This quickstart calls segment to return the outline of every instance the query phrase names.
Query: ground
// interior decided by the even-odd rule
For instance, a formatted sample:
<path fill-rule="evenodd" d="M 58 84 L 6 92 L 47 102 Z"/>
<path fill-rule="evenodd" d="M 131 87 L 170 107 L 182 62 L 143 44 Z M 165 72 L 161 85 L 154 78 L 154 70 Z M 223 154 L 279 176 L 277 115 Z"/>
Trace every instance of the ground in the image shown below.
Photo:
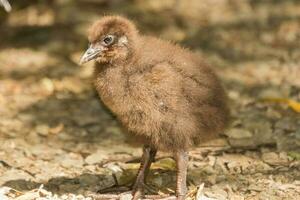
<path fill-rule="evenodd" d="M 103 14 L 114 13 L 125 15 L 135 20 L 141 32 L 153 35 L 176 42 L 202 54 L 218 73 L 227 90 L 233 118 L 231 126 L 221 138 L 193 149 L 190 153 L 190 158 L 188 174 L 189 199 L 230 199 L 234 200 L 281 199 L 293 200 L 300 199 L 300 107 L 299 103 L 300 97 L 300 2 L 295 0 L 267 0 L 263 1 L 251 0 L 207 0 L 197 1 L 170 0 L 162 1 L 157 0 L 71 1 L 31 1 L 13 4 L 13 12 L 7 15 L 1 10 L 0 18 L 0 199 L 93 199 L 98 193 L 116 193 L 129 190 L 139 166 L 140 148 L 129 146 L 117 121 L 101 104 L 92 85 L 92 63 L 85 66 L 78 66 L 79 58 L 87 46 L 86 29 L 91 22 Z M 147 194 L 174 194 L 175 180 L 174 162 L 168 154 L 159 153 L 157 160 L 151 168 L 151 173 L 148 181 Z M 128 199 L 131 195 L 123 195 L 121 199 Z"/>

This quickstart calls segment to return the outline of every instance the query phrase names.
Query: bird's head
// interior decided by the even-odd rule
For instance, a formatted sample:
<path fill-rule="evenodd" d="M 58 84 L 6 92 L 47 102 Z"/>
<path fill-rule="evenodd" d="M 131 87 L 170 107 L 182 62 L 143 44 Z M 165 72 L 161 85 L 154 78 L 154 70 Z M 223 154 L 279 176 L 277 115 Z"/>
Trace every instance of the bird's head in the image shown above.
<path fill-rule="evenodd" d="M 112 63 L 118 61 L 126 61 L 133 52 L 135 43 L 138 33 L 135 25 L 125 18 L 118 16 L 105 16 L 91 26 L 88 37 L 90 44 L 88 48 L 80 60 L 80 64 L 82 64 L 95 59 L 97 63 Z"/>

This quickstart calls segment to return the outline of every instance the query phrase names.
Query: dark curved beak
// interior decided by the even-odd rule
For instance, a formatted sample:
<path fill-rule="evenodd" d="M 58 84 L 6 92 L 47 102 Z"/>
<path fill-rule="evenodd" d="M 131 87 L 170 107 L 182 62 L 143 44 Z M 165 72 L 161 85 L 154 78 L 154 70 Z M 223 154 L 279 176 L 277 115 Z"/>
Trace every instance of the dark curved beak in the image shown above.
<path fill-rule="evenodd" d="M 90 46 L 83 55 L 80 60 L 79 64 L 81 65 L 90 61 L 96 58 L 102 51 L 102 49 L 98 47 L 96 47 Z"/>

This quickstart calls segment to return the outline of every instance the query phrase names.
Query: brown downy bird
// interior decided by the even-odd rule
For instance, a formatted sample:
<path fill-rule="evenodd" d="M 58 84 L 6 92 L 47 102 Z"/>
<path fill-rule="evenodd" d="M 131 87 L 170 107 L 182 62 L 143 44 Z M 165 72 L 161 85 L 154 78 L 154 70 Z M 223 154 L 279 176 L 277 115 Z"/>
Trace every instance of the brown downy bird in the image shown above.
<path fill-rule="evenodd" d="M 133 190 L 133 199 L 142 198 L 145 179 L 157 150 L 167 151 L 173 153 L 177 166 L 177 182 L 176 195 L 178 200 L 184 199 L 187 191 L 186 182 L 188 159 L 188 149 L 194 145 L 212 138 L 223 131 L 228 120 L 228 110 L 226 104 L 226 96 L 218 79 L 212 70 L 195 54 L 178 46 L 162 40 L 140 34 L 133 23 L 125 18 L 117 16 L 106 16 L 92 25 L 88 37 L 91 44 L 81 59 L 81 64 L 92 60 L 96 60 L 95 71 L 95 86 L 102 101 L 116 116 L 129 133 L 144 144 L 141 164 Z"/>

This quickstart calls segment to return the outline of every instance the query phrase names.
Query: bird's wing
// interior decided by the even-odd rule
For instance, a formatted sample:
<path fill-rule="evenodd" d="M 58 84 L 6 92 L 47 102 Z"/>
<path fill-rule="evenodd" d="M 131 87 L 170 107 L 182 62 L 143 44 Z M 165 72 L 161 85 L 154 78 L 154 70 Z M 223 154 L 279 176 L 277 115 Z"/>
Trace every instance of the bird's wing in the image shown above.
<path fill-rule="evenodd" d="M 182 77 L 172 66 L 169 62 L 161 62 L 152 66 L 150 70 L 145 74 L 143 81 L 144 86 L 142 87 L 146 89 L 145 93 L 149 96 L 149 102 L 157 108 L 163 111 L 167 109 L 172 110 L 177 110 L 179 103 L 185 99 L 181 97 L 183 96 L 182 87 Z"/>
<path fill-rule="evenodd" d="M 212 105 L 221 103 L 225 97 L 223 89 L 218 79 L 215 75 L 213 71 L 207 66 L 201 63 L 193 62 L 187 63 L 187 65 L 182 65 L 170 62 L 163 62 L 153 66 L 150 74 L 149 75 L 149 82 L 151 82 L 150 86 L 152 91 L 162 98 L 168 99 L 171 98 L 175 100 L 181 104 L 188 102 L 187 104 L 192 107 L 196 107 L 200 106 L 204 104 Z"/>
<path fill-rule="evenodd" d="M 201 66 L 199 62 L 189 63 L 195 65 L 190 67 L 168 63 L 162 63 L 153 67 L 151 74 L 156 80 L 156 85 L 153 90 L 158 94 L 161 110 L 170 110 L 174 115 L 179 114 L 179 119 L 183 119 L 184 123 L 190 123 L 186 119 L 191 119 L 193 118 L 199 120 L 199 126 L 210 132 L 218 132 L 224 128 L 228 120 L 227 118 L 229 111 L 226 105 L 226 96 L 222 87 L 218 79 L 211 69 L 206 66 Z"/>

